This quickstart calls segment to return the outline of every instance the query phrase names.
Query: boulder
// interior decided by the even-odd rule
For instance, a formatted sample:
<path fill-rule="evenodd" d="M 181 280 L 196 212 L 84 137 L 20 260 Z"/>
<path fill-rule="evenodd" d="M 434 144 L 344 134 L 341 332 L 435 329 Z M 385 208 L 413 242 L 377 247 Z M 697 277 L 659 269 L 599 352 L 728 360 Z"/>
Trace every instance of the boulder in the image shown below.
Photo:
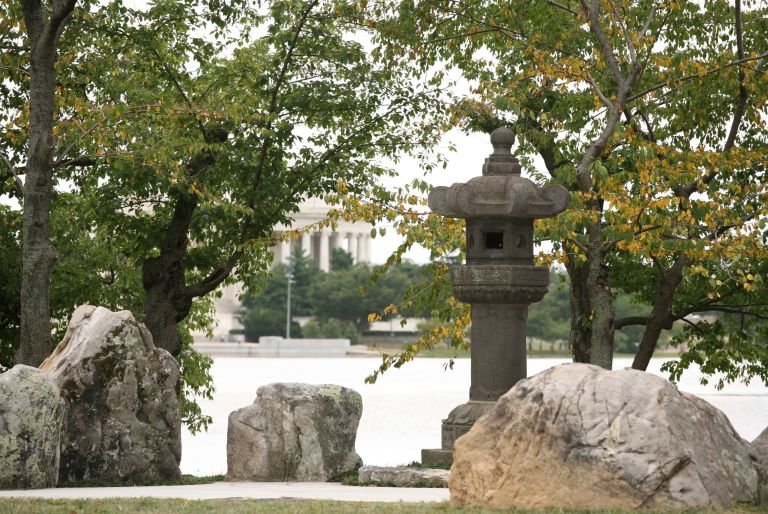
<path fill-rule="evenodd" d="M 155 348 L 149 331 L 127 311 L 113 312 L 105 308 L 84 305 L 77 308 L 73 314 L 64 338 L 40 367 L 51 375 L 60 388 L 64 403 L 61 443 L 60 481 L 88 479 L 133 481 L 152 479 L 176 479 L 180 477 L 179 463 L 181 459 L 179 385 L 180 374 L 178 364 L 166 350 Z"/>
<path fill-rule="evenodd" d="M 449 484 L 452 500 L 458 504 L 484 504 L 499 508 L 648 509 L 675 509 L 725 506 L 740 502 L 756 503 L 758 475 L 750 459 L 750 446 L 739 437 L 724 414 L 703 400 L 680 391 L 665 379 L 637 370 L 608 371 L 587 364 L 564 364 L 519 382 L 495 404 L 494 408 L 477 422 L 466 435 L 457 440 Z"/>
<path fill-rule="evenodd" d="M 362 398 L 356 391 L 336 385 L 315 385 L 296 383 L 274 383 L 259 388 L 254 404 L 232 412 L 229 417 L 227 444 L 227 480 L 268 481 L 325 481 L 358 468 L 362 461 L 355 451 L 356 434 L 362 411 Z"/>
<path fill-rule="evenodd" d="M 358 479 L 361 485 L 374 484 L 382 486 L 407 487 L 427 487 L 444 488 L 448 487 L 449 471 L 444 469 L 400 467 L 363 466 L 358 471 Z"/>
<path fill-rule="evenodd" d="M 768 428 L 766 428 L 756 439 L 752 441 L 751 445 L 753 452 L 753 457 L 759 477 L 758 496 L 759 494 L 759 504 L 763 506 L 768 506 Z"/>
<path fill-rule="evenodd" d="M 51 377 L 36 368 L 23 365 L 17 365 L 7 372 L 0 374 L 0 489 L 48 488 L 57 486 L 59 458 L 60 427 L 62 412 L 62 403 L 60 398 L 59 389 Z"/>

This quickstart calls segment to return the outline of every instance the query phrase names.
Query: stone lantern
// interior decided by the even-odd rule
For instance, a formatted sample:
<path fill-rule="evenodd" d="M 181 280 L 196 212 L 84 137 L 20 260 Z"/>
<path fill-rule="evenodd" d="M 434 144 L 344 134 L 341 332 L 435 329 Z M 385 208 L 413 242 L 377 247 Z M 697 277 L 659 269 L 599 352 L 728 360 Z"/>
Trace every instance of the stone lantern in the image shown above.
<path fill-rule="evenodd" d="M 474 422 L 519 380 L 526 377 L 526 324 L 528 305 L 543 298 L 549 283 L 549 269 L 533 265 L 533 219 L 551 217 L 566 210 L 569 198 L 568 190 L 559 185 L 543 188 L 520 175 L 521 165 L 511 153 L 514 137 L 513 131 L 500 127 L 490 135 L 494 151 L 485 161 L 482 176 L 447 187 L 435 187 L 429 195 L 429 208 L 442 216 L 466 219 L 466 264 L 450 269 L 454 296 L 460 301 L 471 304 L 471 384 L 468 402 L 453 409 L 442 424 L 442 448 L 422 450 L 422 462 L 451 464 L 454 441 L 469 430 Z"/>

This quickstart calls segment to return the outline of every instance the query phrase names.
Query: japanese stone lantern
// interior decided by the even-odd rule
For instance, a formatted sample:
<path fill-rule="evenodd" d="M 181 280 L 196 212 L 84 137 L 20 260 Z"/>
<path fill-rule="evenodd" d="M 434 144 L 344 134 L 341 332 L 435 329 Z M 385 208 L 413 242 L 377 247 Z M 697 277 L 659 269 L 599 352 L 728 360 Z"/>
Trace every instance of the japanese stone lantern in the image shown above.
<path fill-rule="evenodd" d="M 511 153 L 515 135 L 508 128 L 498 128 L 490 136 L 494 150 L 483 166 L 483 176 L 473 178 L 466 183 L 457 183 L 449 187 L 436 187 L 429 193 L 429 208 L 442 216 L 466 219 L 466 264 L 450 269 L 454 296 L 460 301 L 471 304 L 471 384 L 468 402 L 453 409 L 442 424 L 442 448 L 422 450 L 422 462 L 451 464 L 454 441 L 469 430 L 474 422 L 517 382 L 526 377 L 526 318 L 529 304 L 541 300 L 549 286 L 549 269 L 533 265 L 533 219 L 555 216 L 566 209 L 569 198 L 568 190 L 559 185 L 542 188 L 520 174 L 520 164 Z"/>

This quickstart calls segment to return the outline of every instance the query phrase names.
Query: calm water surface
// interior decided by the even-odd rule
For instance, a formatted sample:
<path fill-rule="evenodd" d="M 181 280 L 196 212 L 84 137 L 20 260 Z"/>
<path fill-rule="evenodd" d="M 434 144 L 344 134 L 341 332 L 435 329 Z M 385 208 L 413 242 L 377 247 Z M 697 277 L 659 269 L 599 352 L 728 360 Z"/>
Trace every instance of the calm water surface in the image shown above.
<path fill-rule="evenodd" d="M 453 407 L 468 400 L 470 373 L 469 359 L 457 359 L 453 370 L 445 370 L 445 359 L 417 359 L 401 368 L 388 371 L 373 385 L 364 384 L 364 379 L 381 361 L 376 358 L 221 358 L 214 359 L 213 376 L 217 391 L 214 400 L 201 402 L 204 411 L 214 418 L 207 432 L 193 436 L 186 431 L 182 433 L 183 453 L 181 468 L 183 473 L 201 475 L 226 473 L 226 441 L 227 419 L 230 412 L 253 402 L 258 386 L 274 382 L 334 383 L 357 390 L 363 397 L 363 413 L 358 431 L 357 450 L 366 464 L 381 465 L 397 465 L 419 460 L 421 448 L 438 448 L 440 444 L 440 422 Z M 732 383 L 719 392 L 711 385 L 702 387 L 698 370 L 690 370 L 683 376 L 679 387 L 704 399 L 723 411 L 743 438 L 753 440 L 768 424 L 768 387 L 758 381 L 748 385 Z M 569 360 L 564 358 L 533 358 L 528 360 L 528 376 Z M 659 369 L 665 359 L 653 359 L 649 367 L 650 372 L 664 376 Z M 614 369 L 630 367 L 631 359 L 614 359 Z"/>

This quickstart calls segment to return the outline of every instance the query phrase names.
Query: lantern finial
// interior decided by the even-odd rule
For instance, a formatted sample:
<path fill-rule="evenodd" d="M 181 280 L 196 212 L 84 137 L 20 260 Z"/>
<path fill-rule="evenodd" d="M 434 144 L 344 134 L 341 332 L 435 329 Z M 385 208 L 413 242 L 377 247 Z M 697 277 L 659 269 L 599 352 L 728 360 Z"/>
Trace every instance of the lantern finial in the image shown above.
<path fill-rule="evenodd" d="M 494 151 L 485 161 L 483 168 L 483 175 L 508 175 L 512 174 L 519 175 L 521 170 L 520 165 L 516 158 L 511 153 L 511 148 L 514 143 L 515 135 L 513 131 L 505 127 L 501 127 L 496 129 L 491 133 L 490 138 Z"/>

